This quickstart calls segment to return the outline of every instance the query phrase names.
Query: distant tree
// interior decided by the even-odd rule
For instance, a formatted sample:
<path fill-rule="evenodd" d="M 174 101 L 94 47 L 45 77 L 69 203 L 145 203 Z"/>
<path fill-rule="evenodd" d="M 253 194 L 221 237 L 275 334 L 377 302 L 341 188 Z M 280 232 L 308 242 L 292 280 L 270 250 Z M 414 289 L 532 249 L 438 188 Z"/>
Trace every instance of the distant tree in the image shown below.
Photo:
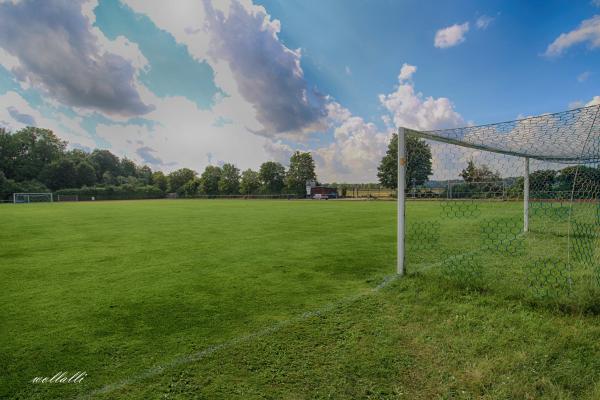
<path fill-rule="evenodd" d="M 136 164 L 131 160 L 126 158 L 122 158 L 120 161 L 120 175 L 127 177 L 132 176 L 136 176 L 137 168 Z"/>
<path fill-rule="evenodd" d="M 201 184 L 201 180 L 196 177 L 194 177 L 194 178 L 185 183 L 179 190 L 178 192 L 181 196 L 182 195 L 190 197 L 196 195 L 198 192 Z"/>
<path fill-rule="evenodd" d="M 76 164 L 78 164 L 82 162 L 87 161 L 90 155 L 84 151 L 80 149 L 74 149 L 67 152 L 66 151 L 65 157 L 70 159 L 71 160 Z"/>
<path fill-rule="evenodd" d="M 570 191 L 574 190 L 579 193 L 574 194 L 576 197 L 580 197 L 584 195 L 583 192 L 589 192 L 600 191 L 600 169 L 583 165 L 581 166 L 571 166 L 561 169 L 556 180 L 558 185 L 558 189 L 562 191 Z"/>
<path fill-rule="evenodd" d="M 158 187 L 161 191 L 166 192 L 168 188 L 168 179 L 164 174 L 162 171 L 157 171 L 153 173 L 152 172 L 152 177 L 151 181 L 152 185 Z"/>
<path fill-rule="evenodd" d="M 246 195 L 259 193 L 258 192 L 260 189 L 261 184 L 260 180 L 259 173 L 250 169 L 246 169 L 248 170 L 243 171 L 241 175 L 240 189 L 240 193 Z"/>
<path fill-rule="evenodd" d="M 406 143 L 407 162 L 406 171 L 406 178 L 405 180 L 407 189 L 411 188 L 415 185 L 421 185 L 428 181 L 429 177 L 432 173 L 431 152 L 430 146 L 424 141 L 416 137 L 406 136 Z M 393 189 L 397 189 L 398 170 L 398 135 L 394 133 L 388 146 L 386 154 L 382 159 L 378 168 L 378 174 L 379 182 L 385 187 Z"/>
<path fill-rule="evenodd" d="M 501 179 L 500 175 L 496 172 L 491 171 L 486 165 L 476 166 L 473 160 L 469 160 L 466 168 L 462 170 L 459 176 L 461 176 L 465 182 L 470 183 L 495 182 L 500 181 Z"/>
<path fill-rule="evenodd" d="M 49 189 L 56 190 L 66 188 L 75 188 L 77 185 L 77 173 L 75 164 L 69 159 L 64 158 L 54 161 L 53 161 L 46 166 L 40 175 L 42 181 Z"/>
<path fill-rule="evenodd" d="M 20 181 L 37 179 L 48 164 L 63 157 L 66 146 L 66 142 L 59 139 L 52 131 L 45 129 L 28 127 L 11 134 L 3 129 L 0 132 L 0 168 L 5 174 L 8 179 L 13 179 L 16 181 Z"/>
<path fill-rule="evenodd" d="M 219 193 L 229 195 L 239 194 L 240 178 L 240 174 L 239 169 L 232 164 L 227 163 L 222 166 L 221 170 L 221 174 L 218 185 Z"/>
<path fill-rule="evenodd" d="M 222 172 L 220 167 L 216 166 L 209 165 L 205 169 L 201 176 L 200 181 L 201 179 L 200 187 L 203 194 L 210 195 L 215 195 L 219 194 L 219 183 L 221 176 Z"/>
<path fill-rule="evenodd" d="M 168 175 L 169 187 L 170 192 L 178 192 L 182 187 L 186 183 L 196 177 L 197 173 L 190 169 L 186 168 L 182 168 L 172 172 Z"/>
<path fill-rule="evenodd" d="M 529 174 L 530 184 L 530 190 L 538 192 L 548 192 L 552 190 L 556 180 L 558 172 L 554 170 L 537 170 Z"/>
<path fill-rule="evenodd" d="M 107 171 L 105 171 L 100 180 L 101 183 L 105 185 L 115 185 L 117 182 L 116 178 L 111 172 Z"/>
<path fill-rule="evenodd" d="M 106 172 L 108 172 L 110 177 L 115 177 L 120 175 L 120 161 L 118 157 L 113 154 L 108 150 L 102 150 L 96 149 L 90 154 L 89 159 L 94 166 L 98 179 L 104 183 L 108 183 L 103 178 Z"/>
<path fill-rule="evenodd" d="M 261 182 L 263 193 L 273 194 L 280 193 L 285 185 L 285 168 L 279 162 L 269 161 L 264 163 L 260 166 L 259 173 L 259 178 Z"/>
<path fill-rule="evenodd" d="M 93 186 L 96 182 L 97 178 L 96 177 L 96 172 L 92 164 L 88 161 L 82 161 L 77 164 L 75 169 L 76 173 L 76 187 L 89 186 Z"/>
<path fill-rule="evenodd" d="M 137 166 L 136 174 L 135 174 L 141 182 L 145 185 L 150 185 L 152 182 L 152 172 L 151 168 L 145 165 L 144 166 L 138 167 Z"/>
<path fill-rule="evenodd" d="M 307 152 L 303 152 L 295 151 L 290 158 L 290 164 L 286 176 L 286 182 L 289 192 L 303 197 L 306 193 L 306 181 L 316 181 L 315 164 L 311 154 Z"/>

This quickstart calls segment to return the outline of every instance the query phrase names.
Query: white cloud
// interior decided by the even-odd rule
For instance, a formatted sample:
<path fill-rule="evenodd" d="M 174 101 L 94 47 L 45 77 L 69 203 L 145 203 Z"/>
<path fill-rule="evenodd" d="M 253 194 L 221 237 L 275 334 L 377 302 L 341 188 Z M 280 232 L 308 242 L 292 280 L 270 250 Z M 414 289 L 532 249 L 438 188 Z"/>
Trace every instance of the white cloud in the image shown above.
<path fill-rule="evenodd" d="M 600 96 L 595 96 L 585 105 L 588 106 L 599 105 L 600 103 Z"/>
<path fill-rule="evenodd" d="M 588 71 L 584 71 L 586 72 L 583 72 L 577 76 L 577 81 L 581 83 L 586 81 L 589 77 L 590 76 L 590 72 Z"/>
<path fill-rule="evenodd" d="M 589 19 L 582 21 L 578 28 L 567 33 L 563 33 L 556 38 L 547 48 L 545 54 L 547 56 L 559 56 L 569 48 L 575 45 L 587 42 L 592 49 L 600 47 L 600 15 L 596 15 Z"/>
<path fill-rule="evenodd" d="M 481 15 L 483 16 L 478 17 L 476 21 L 476 27 L 479 29 L 483 30 L 487 29 L 489 25 L 493 22 L 494 18 L 486 15 Z"/>
<path fill-rule="evenodd" d="M 351 68 L 349 66 L 345 66 L 345 71 L 346 75 L 351 76 L 352 74 Z"/>
<path fill-rule="evenodd" d="M 438 48 L 447 48 L 455 46 L 465 41 L 465 36 L 469 29 L 469 24 L 470 23 L 466 22 L 462 24 L 455 24 L 451 26 L 438 30 L 436 33 L 434 41 L 434 46 Z"/>
<path fill-rule="evenodd" d="M 392 133 L 400 126 L 423 130 L 428 130 L 464 126 L 466 121 L 454 110 L 449 98 L 423 98 L 422 93 L 416 93 L 411 78 L 417 70 L 416 66 L 404 63 L 398 76 L 399 84 L 396 90 L 389 94 L 381 94 L 379 98 L 381 103 L 390 114 L 382 117 L 388 129 L 381 130 L 374 124 L 352 115 L 350 111 L 333 101 L 328 104 L 328 114 L 334 126 L 334 141 L 330 144 L 314 151 L 319 176 L 323 181 L 352 182 L 376 182 L 377 167 L 387 148 Z"/>
<path fill-rule="evenodd" d="M 382 105 L 391 113 L 393 124 L 397 127 L 405 127 L 420 130 L 429 130 L 461 126 L 465 126 L 465 121 L 454 109 L 452 104 L 448 98 L 442 97 L 438 98 L 428 97 L 424 97 L 421 93 L 415 92 L 414 83 L 403 81 L 399 75 L 399 84 L 396 90 L 389 94 L 380 94 L 379 99 Z"/>
<path fill-rule="evenodd" d="M 379 131 L 375 124 L 366 122 L 361 117 L 351 116 L 349 111 L 337 104 L 333 107 L 340 109 L 341 113 L 350 116 L 334 129 L 334 141 L 329 145 L 318 149 L 313 152 L 317 166 L 317 173 L 322 181 L 333 182 L 371 182 L 376 181 L 377 167 L 387 148 L 391 133 L 384 133 Z"/>
<path fill-rule="evenodd" d="M 34 108 L 20 95 L 13 91 L 9 91 L 0 96 L 0 126 L 10 131 L 14 131 L 25 127 L 29 125 L 50 129 L 62 139 L 67 140 L 72 147 L 82 147 L 93 148 L 96 144 L 95 140 L 86 132 L 80 126 L 81 119 L 77 117 L 73 119 L 57 112 L 53 118 L 49 118 L 44 115 L 38 110 Z"/>
<path fill-rule="evenodd" d="M 417 67 L 413 65 L 410 65 L 406 63 L 404 63 L 401 68 L 398 78 L 399 82 L 405 81 L 411 79 L 413 74 L 417 71 Z"/>
<path fill-rule="evenodd" d="M 586 102 L 580 100 L 574 101 L 568 104 L 569 109 L 572 109 L 584 107 L 596 105 L 600 104 L 600 96 L 594 96 L 591 100 L 586 103 Z"/>

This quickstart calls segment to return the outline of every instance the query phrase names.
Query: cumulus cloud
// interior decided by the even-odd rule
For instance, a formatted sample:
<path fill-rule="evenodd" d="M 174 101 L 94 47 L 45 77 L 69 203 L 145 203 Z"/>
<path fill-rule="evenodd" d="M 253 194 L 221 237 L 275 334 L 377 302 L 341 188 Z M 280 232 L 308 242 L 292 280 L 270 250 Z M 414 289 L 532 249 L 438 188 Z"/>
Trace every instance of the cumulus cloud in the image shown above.
<path fill-rule="evenodd" d="M 271 137 L 279 134 L 298 135 L 326 129 L 325 97 L 315 90 L 308 87 L 300 64 L 301 54 L 300 50 L 291 50 L 279 41 L 280 24 L 278 20 L 272 20 L 263 7 L 234 1 L 230 4 L 227 17 L 223 11 L 215 9 L 209 1 L 204 1 L 207 20 L 207 29 L 211 39 L 209 53 L 213 58 L 225 60 L 228 64 L 241 96 L 253 106 L 258 121 L 264 128 L 256 133 Z"/>
<path fill-rule="evenodd" d="M 110 114 L 131 116 L 147 113 L 152 108 L 142 102 L 135 86 L 135 67 L 127 60 L 120 55 L 106 51 L 92 33 L 90 21 L 82 14 L 82 3 L 68 0 L 46 0 L 42 1 L 24 0 L 16 3 L 10 2 L 0 3 L 0 46 L 14 58 L 10 69 L 17 78 L 33 87 L 41 89 L 49 95 L 70 106 L 89 108 Z M 18 65 L 14 65 L 14 59 L 18 60 Z"/>
<path fill-rule="evenodd" d="M 455 46 L 465 41 L 466 40 L 465 36 L 469 29 L 469 24 L 470 23 L 466 22 L 462 24 L 455 24 L 451 26 L 438 30 L 436 33 L 434 41 L 434 46 L 438 48 L 447 48 Z"/>
<path fill-rule="evenodd" d="M 398 78 L 400 82 L 411 79 L 413 74 L 417 71 L 417 67 L 413 65 L 410 65 L 406 63 L 404 63 L 401 68 Z"/>
<path fill-rule="evenodd" d="M 34 108 L 19 94 L 13 91 L 8 91 L 0 96 L 0 115 L 0 127 L 5 128 L 10 131 L 14 131 L 29 126 L 51 129 L 63 139 L 68 141 L 72 147 L 85 148 L 93 148 L 96 144 L 95 140 L 86 132 L 80 127 L 81 117 L 71 118 L 49 107 L 48 111 L 54 113 L 51 117 L 44 115 L 38 110 Z"/>
<path fill-rule="evenodd" d="M 478 17 L 476 21 L 476 27 L 479 29 L 483 30 L 487 29 L 492 22 L 493 22 L 494 18 L 486 15 L 481 15 L 483 16 Z"/>
<path fill-rule="evenodd" d="M 567 33 L 560 34 L 547 48 L 545 54 L 547 56 L 559 56 L 565 52 L 568 49 L 573 46 L 587 42 L 590 48 L 594 49 L 595 48 L 600 47 L 600 15 L 596 15 L 589 19 L 582 21 L 579 27 Z"/>
<path fill-rule="evenodd" d="M 594 96 L 587 104 L 586 102 L 586 106 L 600 105 L 600 96 Z"/>
<path fill-rule="evenodd" d="M 384 107 L 391 115 L 394 126 L 411 128 L 419 130 L 430 130 L 456 127 L 465 125 L 465 120 L 455 111 L 450 99 L 443 97 L 438 98 L 428 97 L 424 97 L 423 94 L 415 91 L 414 83 L 402 79 L 402 73 L 400 73 L 398 86 L 394 92 L 387 94 L 379 94 L 379 100 Z"/>
<path fill-rule="evenodd" d="M 391 137 L 391 132 L 386 133 L 380 132 L 375 124 L 366 122 L 360 117 L 352 116 L 348 110 L 337 104 L 333 106 L 342 114 L 350 116 L 334 129 L 334 140 L 330 145 L 317 149 L 314 153 L 318 175 L 327 181 L 350 182 L 363 182 L 376 180 L 377 167 L 387 148 L 388 143 Z"/>

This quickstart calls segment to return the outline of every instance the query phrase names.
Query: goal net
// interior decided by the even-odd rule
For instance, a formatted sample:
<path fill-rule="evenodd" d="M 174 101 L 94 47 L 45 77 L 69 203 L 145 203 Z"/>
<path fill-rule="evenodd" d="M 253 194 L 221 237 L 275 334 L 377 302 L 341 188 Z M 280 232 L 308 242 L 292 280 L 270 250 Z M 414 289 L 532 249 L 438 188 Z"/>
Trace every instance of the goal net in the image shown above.
<path fill-rule="evenodd" d="M 596 293 L 600 282 L 600 105 L 495 124 L 424 132 L 401 128 L 399 132 L 399 181 L 398 270 L 431 270 L 453 283 L 481 288 L 502 285 L 509 291 L 525 292 L 535 297 L 580 296 Z"/>
<path fill-rule="evenodd" d="M 24 203 L 45 202 L 53 202 L 53 193 L 13 193 L 13 203 Z"/>

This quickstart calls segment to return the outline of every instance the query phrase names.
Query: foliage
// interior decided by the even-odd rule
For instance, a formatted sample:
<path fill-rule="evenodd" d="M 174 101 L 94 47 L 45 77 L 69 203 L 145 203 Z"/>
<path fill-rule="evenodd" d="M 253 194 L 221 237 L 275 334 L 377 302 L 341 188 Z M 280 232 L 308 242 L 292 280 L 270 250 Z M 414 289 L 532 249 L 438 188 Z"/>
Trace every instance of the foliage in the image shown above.
<path fill-rule="evenodd" d="M 260 189 L 261 184 L 260 179 L 259 173 L 250 169 L 246 169 L 248 170 L 243 171 L 241 175 L 240 188 L 240 193 L 246 195 L 253 194 L 257 194 Z"/>
<path fill-rule="evenodd" d="M 202 193 L 208 195 L 215 195 L 219 194 L 219 182 L 221 178 L 222 169 L 216 166 L 209 165 L 205 169 L 201 176 L 201 185 L 200 185 Z"/>
<path fill-rule="evenodd" d="M 195 177 L 194 178 L 185 183 L 180 189 L 179 188 L 178 194 L 186 197 L 192 197 L 198 193 L 201 184 L 201 180 L 199 178 Z"/>
<path fill-rule="evenodd" d="M 189 168 L 182 168 L 172 172 L 168 175 L 169 189 L 170 192 L 179 192 L 183 186 L 189 181 L 196 177 L 197 173 Z"/>
<path fill-rule="evenodd" d="M 405 182 L 407 190 L 420 185 L 424 184 L 432 173 L 431 152 L 430 146 L 424 140 L 408 135 L 406 137 L 406 153 L 407 157 L 406 176 Z M 378 174 L 379 182 L 385 187 L 393 189 L 397 189 L 398 165 L 398 135 L 394 134 L 391 139 L 385 156 L 382 159 L 378 168 Z"/>
<path fill-rule="evenodd" d="M 153 185 L 157 186 L 161 191 L 166 192 L 168 188 L 168 178 L 166 177 L 162 171 L 157 171 L 151 174 L 151 181 Z"/>
<path fill-rule="evenodd" d="M 269 161 L 261 164 L 259 171 L 259 178 L 261 182 L 262 187 L 262 191 L 267 194 L 277 194 L 281 192 L 285 184 L 285 168 L 279 162 Z"/>
<path fill-rule="evenodd" d="M 102 150 L 96 149 L 90 154 L 89 158 L 90 162 L 94 165 L 98 179 L 105 183 L 111 183 L 104 180 L 104 177 L 107 172 L 109 173 L 105 176 L 112 178 L 120 175 L 120 163 L 119 158 L 107 150 Z"/>
<path fill-rule="evenodd" d="M 240 180 L 240 176 L 239 169 L 232 164 L 227 163 L 222 166 L 218 186 L 218 190 L 220 194 L 229 195 L 234 195 L 239 194 Z"/>
<path fill-rule="evenodd" d="M 290 164 L 286 176 L 286 183 L 288 191 L 299 196 L 304 196 L 306 193 L 306 181 L 316 181 L 315 164 L 311 154 L 307 152 L 303 152 L 295 151 L 290 158 Z"/>

